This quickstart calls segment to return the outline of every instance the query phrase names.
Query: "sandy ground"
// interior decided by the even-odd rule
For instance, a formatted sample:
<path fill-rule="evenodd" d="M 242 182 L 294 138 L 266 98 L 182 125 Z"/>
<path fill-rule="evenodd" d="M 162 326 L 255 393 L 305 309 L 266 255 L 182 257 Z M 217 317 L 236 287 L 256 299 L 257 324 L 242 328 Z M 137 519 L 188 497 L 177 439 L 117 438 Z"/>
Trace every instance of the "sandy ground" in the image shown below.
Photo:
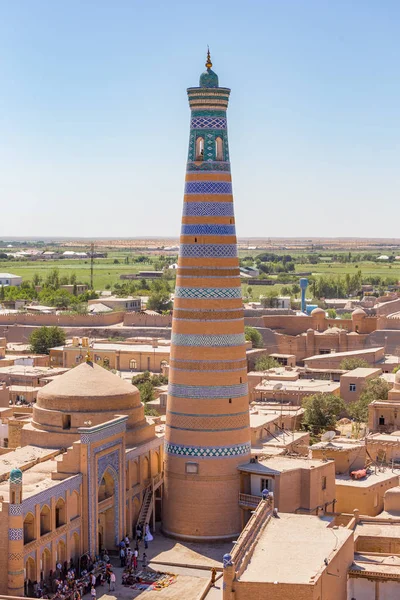
<path fill-rule="evenodd" d="M 115 592 L 108 592 L 108 585 L 97 587 L 97 600 L 129 600 L 138 598 L 145 600 L 170 600 L 174 599 L 185 600 L 197 600 L 209 581 L 212 567 L 222 567 L 222 558 L 225 553 L 231 551 L 233 545 L 229 543 L 199 544 L 193 543 L 183 543 L 164 537 L 158 531 L 146 552 L 149 563 L 149 570 L 176 574 L 177 578 L 175 583 L 160 591 L 137 591 L 121 585 L 122 571 L 116 558 L 112 559 L 117 580 Z M 207 594 L 207 600 L 217 600 L 222 598 L 222 579 L 217 582 L 216 587 Z M 142 543 L 139 554 L 141 560 L 144 549 Z M 85 600 L 90 598 L 90 594 L 86 594 Z M 142 564 L 139 560 L 139 570 Z"/>

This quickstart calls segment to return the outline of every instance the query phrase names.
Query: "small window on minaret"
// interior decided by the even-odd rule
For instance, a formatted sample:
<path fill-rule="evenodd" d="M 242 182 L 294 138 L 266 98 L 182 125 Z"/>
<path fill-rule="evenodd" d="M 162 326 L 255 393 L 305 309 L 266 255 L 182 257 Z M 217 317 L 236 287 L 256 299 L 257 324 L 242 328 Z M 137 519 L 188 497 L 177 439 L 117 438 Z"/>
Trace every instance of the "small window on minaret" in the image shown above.
<path fill-rule="evenodd" d="M 223 142 L 221 137 L 217 137 L 215 141 L 216 149 L 216 160 L 218 161 L 222 161 L 223 159 Z"/>
<path fill-rule="evenodd" d="M 195 237 L 194 240 L 195 243 L 197 243 L 197 237 Z"/>
<path fill-rule="evenodd" d="M 197 138 L 196 143 L 196 161 L 202 161 L 204 158 L 204 138 L 200 136 L 200 137 Z"/>

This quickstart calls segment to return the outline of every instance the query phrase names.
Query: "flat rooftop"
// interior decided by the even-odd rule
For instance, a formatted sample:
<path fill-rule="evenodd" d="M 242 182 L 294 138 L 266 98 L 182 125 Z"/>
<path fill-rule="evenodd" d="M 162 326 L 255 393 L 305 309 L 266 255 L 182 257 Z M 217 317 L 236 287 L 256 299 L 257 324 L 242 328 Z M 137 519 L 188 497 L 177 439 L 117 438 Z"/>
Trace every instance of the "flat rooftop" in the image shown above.
<path fill-rule="evenodd" d="M 328 360 L 334 357 L 344 358 L 345 357 L 351 357 L 361 355 L 365 355 L 378 352 L 379 351 L 384 351 L 384 347 L 372 347 L 374 348 L 363 349 L 351 351 L 341 352 L 335 352 L 328 354 L 321 354 L 315 355 L 305 358 L 304 357 L 304 362 L 311 360 L 322 359 Z"/>
<path fill-rule="evenodd" d="M 257 462 L 253 463 L 247 462 L 238 466 L 239 471 L 257 474 L 268 473 L 275 474 L 300 469 L 309 469 L 318 467 L 333 461 L 323 461 L 319 459 L 310 459 L 302 457 L 300 458 L 296 457 L 279 456 L 265 459 L 261 458 Z M 291 435 L 286 435 L 287 438 L 291 439 Z"/>
<path fill-rule="evenodd" d="M 360 488 L 366 488 L 383 482 L 388 480 L 392 478 L 398 478 L 400 474 L 400 470 L 395 468 L 393 472 L 391 468 L 387 468 L 384 472 L 377 471 L 377 473 L 372 472 L 362 479 L 357 480 L 353 480 L 350 475 L 344 474 L 336 475 L 335 480 L 337 485 L 346 486 Z"/>
<path fill-rule="evenodd" d="M 355 531 L 355 540 L 359 537 L 390 538 L 396 539 L 400 539 L 400 522 L 393 521 L 389 523 L 382 523 L 364 522 L 362 521 L 357 524 Z"/>
<path fill-rule="evenodd" d="M 159 346 L 155 347 L 150 344 L 129 344 L 107 343 L 95 343 L 89 347 L 79 346 L 62 346 L 51 348 L 51 350 L 66 351 L 72 350 L 85 352 L 102 351 L 117 351 L 123 353 L 135 352 L 138 353 L 163 353 L 170 352 L 170 346 Z"/>
<path fill-rule="evenodd" d="M 280 389 L 275 389 L 277 384 L 276 380 L 264 380 L 255 387 L 255 390 L 260 391 L 274 391 L 277 396 L 285 391 L 298 392 L 309 392 L 314 393 L 318 391 L 325 392 L 331 392 L 340 389 L 340 383 L 329 380 L 319 379 L 314 380 L 310 379 L 303 379 L 294 381 L 286 380 L 281 380 L 282 386 Z"/>
<path fill-rule="evenodd" d="M 272 518 L 261 534 L 256 544 L 253 555 L 246 569 L 239 580 L 245 582 L 256 582 L 306 584 L 314 584 L 314 579 L 325 567 L 324 560 L 333 557 L 337 552 L 339 547 L 343 545 L 352 534 L 351 530 L 343 527 L 333 530 L 328 526 L 332 520 L 326 518 L 322 519 L 316 516 L 289 514 L 281 513 L 278 519 Z"/>
<path fill-rule="evenodd" d="M 34 446 L 29 446 L 29 445 L 22 448 L 18 448 L 0 456 L 0 481 L 6 479 L 8 484 L 8 480 L 10 472 L 13 468 L 18 468 L 23 471 L 36 462 L 46 460 L 61 452 L 57 449 L 45 449 Z"/>
<path fill-rule="evenodd" d="M 381 372 L 381 368 L 376 368 L 358 367 L 342 375 L 342 378 L 364 377 L 366 377 L 376 375 L 378 376 Z"/>
<path fill-rule="evenodd" d="M 57 368 L 34 366 L 14 365 L 10 365 L 12 366 L 0 367 L 0 380 L 2 374 L 17 375 L 31 376 L 42 377 L 49 375 L 53 376 L 62 374 L 69 370 L 68 368 Z"/>
<path fill-rule="evenodd" d="M 264 425 L 267 425 L 271 423 L 271 424 L 279 418 L 279 413 L 275 414 L 254 414 L 250 413 L 250 428 L 252 429 L 256 429 Z"/>

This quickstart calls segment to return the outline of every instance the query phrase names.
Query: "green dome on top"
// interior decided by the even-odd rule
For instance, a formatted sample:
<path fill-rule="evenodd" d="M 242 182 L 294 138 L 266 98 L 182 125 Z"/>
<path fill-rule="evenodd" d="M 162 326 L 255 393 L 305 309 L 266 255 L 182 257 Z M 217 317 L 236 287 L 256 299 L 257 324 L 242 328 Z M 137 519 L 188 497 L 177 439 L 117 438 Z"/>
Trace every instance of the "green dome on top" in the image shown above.
<path fill-rule="evenodd" d="M 218 77 L 216 73 L 211 70 L 212 65 L 209 48 L 207 54 L 207 59 L 205 65 L 207 70 L 201 74 L 199 82 L 199 87 L 210 88 L 217 88 L 219 85 Z"/>
<path fill-rule="evenodd" d="M 207 70 L 201 74 L 199 82 L 199 86 L 201 87 L 208 88 L 217 88 L 219 85 L 218 75 L 213 71 L 209 68 L 207 68 Z"/>
<path fill-rule="evenodd" d="M 22 471 L 18 468 L 13 468 L 10 473 L 10 482 L 16 484 L 21 484 L 22 482 Z"/>

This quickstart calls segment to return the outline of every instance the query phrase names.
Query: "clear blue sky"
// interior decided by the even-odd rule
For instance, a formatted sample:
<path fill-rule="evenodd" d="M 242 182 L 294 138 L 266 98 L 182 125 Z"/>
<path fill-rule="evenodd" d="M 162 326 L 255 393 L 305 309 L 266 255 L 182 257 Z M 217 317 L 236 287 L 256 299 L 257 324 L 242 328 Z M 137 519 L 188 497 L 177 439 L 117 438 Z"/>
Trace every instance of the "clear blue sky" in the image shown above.
<path fill-rule="evenodd" d="M 179 234 L 189 121 L 186 87 L 198 85 L 208 43 L 221 85 L 232 88 L 228 117 L 238 236 L 334 236 L 399 237 L 400 143 L 400 3 L 396 0 L 229 0 L 190 2 L 183 0 L 67 0 L 0 0 L 0 236 L 175 236 Z"/>

